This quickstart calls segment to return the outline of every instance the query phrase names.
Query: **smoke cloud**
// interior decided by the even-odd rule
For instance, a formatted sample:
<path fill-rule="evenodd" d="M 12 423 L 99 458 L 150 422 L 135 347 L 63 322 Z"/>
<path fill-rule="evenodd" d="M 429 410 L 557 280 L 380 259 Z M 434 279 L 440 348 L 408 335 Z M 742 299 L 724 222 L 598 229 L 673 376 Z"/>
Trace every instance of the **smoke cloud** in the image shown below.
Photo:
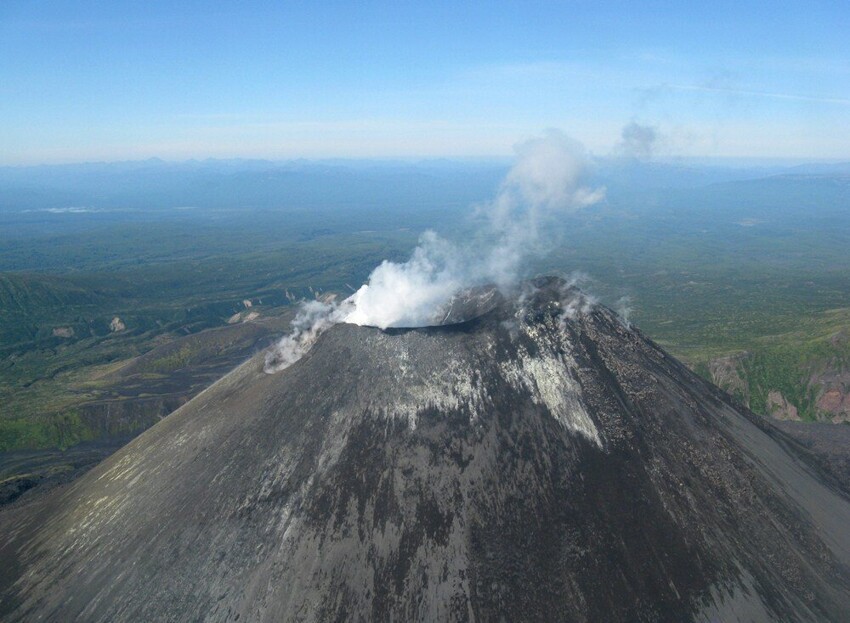
<path fill-rule="evenodd" d="M 444 317 L 453 297 L 462 290 L 484 284 L 493 284 L 505 289 L 518 281 L 525 260 L 543 248 L 541 231 L 553 217 L 576 211 L 603 200 L 605 188 L 590 188 L 581 183 L 589 161 L 583 146 L 559 131 L 551 130 L 541 136 L 516 145 L 516 161 L 501 184 L 495 199 L 477 207 L 476 215 L 483 224 L 475 239 L 462 246 L 455 244 L 430 231 L 424 233 L 408 261 L 401 263 L 385 261 L 375 268 L 364 285 L 341 304 L 307 303 L 294 321 L 292 334 L 284 338 L 267 357 L 266 371 L 279 371 L 297 360 L 312 344 L 321 332 L 339 321 L 382 328 L 438 325 Z"/>
<path fill-rule="evenodd" d="M 633 309 L 631 296 L 626 295 L 619 298 L 614 309 L 626 328 L 631 328 L 631 324 L 630 319 Z"/>
<path fill-rule="evenodd" d="M 368 280 L 351 298 L 355 309 L 345 318 L 346 322 L 383 328 L 424 326 L 438 322 L 451 298 L 461 289 L 489 283 L 505 288 L 516 282 L 524 260 L 540 248 L 542 226 L 553 216 L 574 211 L 598 202 L 604 198 L 604 188 L 592 189 L 581 184 L 588 160 L 583 147 L 559 131 L 551 130 L 541 137 L 526 141 L 516 147 L 516 162 L 503 181 L 495 198 L 477 208 L 477 215 L 484 223 L 477 240 L 462 248 L 445 240 L 433 232 L 425 232 L 409 261 L 402 263 L 384 262 L 373 271 Z"/>
<path fill-rule="evenodd" d="M 621 134 L 621 141 L 619 145 L 619 151 L 626 157 L 645 160 L 649 159 L 653 156 L 659 140 L 659 134 L 657 130 L 654 126 L 638 124 L 635 120 L 623 127 Z"/>
<path fill-rule="evenodd" d="M 574 271 L 569 277 L 564 284 L 560 303 L 563 313 L 560 319 L 561 329 L 565 328 L 567 320 L 574 320 L 580 315 L 589 313 L 597 303 L 599 301 L 595 297 L 580 290 L 581 287 L 591 281 L 590 276 L 581 271 Z"/>
<path fill-rule="evenodd" d="M 321 333 L 331 326 L 343 320 L 350 310 L 350 304 L 346 301 L 340 304 L 315 300 L 302 303 L 296 317 L 291 324 L 292 329 L 291 333 L 280 340 L 266 355 L 265 359 L 264 372 L 273 373 L 283 370 L 302 357 L 310 348 Z"/>

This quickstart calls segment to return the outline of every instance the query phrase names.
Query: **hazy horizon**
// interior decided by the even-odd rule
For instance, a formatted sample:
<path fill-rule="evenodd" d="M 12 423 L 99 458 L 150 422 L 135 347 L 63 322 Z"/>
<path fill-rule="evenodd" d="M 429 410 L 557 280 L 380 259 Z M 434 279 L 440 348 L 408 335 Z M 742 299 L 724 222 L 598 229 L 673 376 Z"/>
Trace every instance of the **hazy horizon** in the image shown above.
<path fill-rule="evenodd" d="M 10 164 L 0 163 L 0 169 L 32 169 L 46 167 L 58 167 L 148 164 L 175 165 L 202 164 L 265 164 L 280 166 L 300 164 L 313 165 L 366 165 L 381 166 L 445 164 L 454 165 L 488 165 L 509 166 L 513 159 L 513 154 L 508 153 L 501 155 L 474 155 L 458 156 L 444 155 L 422 156 L 305 157 L 269 158 L 236 155 L 228 157 L 200 156 L 183 158 L 154 155 L 148 157 L 104 159 L 81 159 L 57 161 L 45 161 Z M 672 166 L 683 165 L 696 167 L 752 168 L 794 167 L 804 165 L 841 165 L 850 164 L 850 157 L 805 157 L 731 156 L 677 156 L 655 157 L 647 159 L 629 158 L 608 154 L 590 154 L 591 160 L 602 163 L 619 163 L 652 166 Z"/>
<path fill-rule="evenodd" d="M 790 158 L 800 160 L 850 160 L 850 42 L 850 9 L 837 1 L 765 8 L 763 4 L 722 2 L 701 7 L 578 2 L 552 5 L 507 2 L 438 6 L 387 5 L 379 2 L 293 6 L 257 1 L 226 8 L 158 2 L 135 6 L 59 1 L 43 4 L 8 1 L 0 8 L 0 55 L 13 61 L 0 67 L 0 166 L 163 158 L 167 160 L 247 158 L 279 159 L 510 157 L 514 145 L 549 128 L 560 128 L 598 156 L 634 151 L 656 157 Z"/>

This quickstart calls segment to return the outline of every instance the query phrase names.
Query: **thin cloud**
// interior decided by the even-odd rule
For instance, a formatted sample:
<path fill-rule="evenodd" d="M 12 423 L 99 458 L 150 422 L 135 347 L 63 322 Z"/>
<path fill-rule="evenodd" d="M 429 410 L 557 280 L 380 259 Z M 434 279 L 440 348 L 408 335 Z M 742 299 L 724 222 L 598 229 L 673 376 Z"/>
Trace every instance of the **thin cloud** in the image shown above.
<path fill-rule="evenodd" d="M 669 85 L 670 89 L 682 91 L 748 96 L 782 100 L 816 102 L 814 103 L 832 104 L 845 106 L 850 104 L 850 98 L 842 98 L 811 96 L 804 95 L 750 90 L 734 88 L 691 85 L 675 85 Z"/>

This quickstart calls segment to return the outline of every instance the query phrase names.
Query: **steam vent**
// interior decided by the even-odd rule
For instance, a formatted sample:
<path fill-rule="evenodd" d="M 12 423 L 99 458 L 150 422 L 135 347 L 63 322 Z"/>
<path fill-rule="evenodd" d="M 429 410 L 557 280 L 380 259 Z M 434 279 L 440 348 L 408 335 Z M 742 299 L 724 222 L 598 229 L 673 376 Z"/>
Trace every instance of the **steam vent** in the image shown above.
<path fill-rule="evenodd" d="M 278 374 L 265 374 L 260 353 L 65 489 L 0 514 L 0 618 L 5 621 L 716 621 L 846 621 L 850 619 L 850 489 L 788 436 L 735 403 L 604 308 L 582 306 L 580 294 L 554 278 L 531 282 L 515 298 L 488 292 L 485 305 L 470 302 L 477 314 L 447 313 L 460 322 L 427 328 L 385 330 L 340 323 L 326 331 L 302 359 Z"/>

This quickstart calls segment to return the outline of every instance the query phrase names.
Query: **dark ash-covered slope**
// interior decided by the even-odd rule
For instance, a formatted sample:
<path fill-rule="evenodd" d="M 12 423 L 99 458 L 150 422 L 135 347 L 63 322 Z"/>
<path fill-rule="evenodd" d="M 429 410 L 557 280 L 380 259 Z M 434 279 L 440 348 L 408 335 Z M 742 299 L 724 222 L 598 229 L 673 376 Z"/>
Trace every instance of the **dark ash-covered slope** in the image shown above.
<path fill-rule="evenodd" d="M 650 621 L 847 620 L 850 614 L 850 510 L 845 484 L 820 469 L 801 447 L 772 426 L 730 404 L 725 397 L 603 308 L 581 311 L 576 293 L 549 279 L 517 299 L 498 303 L 479 318 L 452 326 L 388 331 L 342 324 L 328 330 L 305 357 L 280 374 L 264 375 L 262 357 L 253 358 L 52 499 L 2 514 L 0 610 L 6 620 L 179 621 L 477 620 Z"/>

